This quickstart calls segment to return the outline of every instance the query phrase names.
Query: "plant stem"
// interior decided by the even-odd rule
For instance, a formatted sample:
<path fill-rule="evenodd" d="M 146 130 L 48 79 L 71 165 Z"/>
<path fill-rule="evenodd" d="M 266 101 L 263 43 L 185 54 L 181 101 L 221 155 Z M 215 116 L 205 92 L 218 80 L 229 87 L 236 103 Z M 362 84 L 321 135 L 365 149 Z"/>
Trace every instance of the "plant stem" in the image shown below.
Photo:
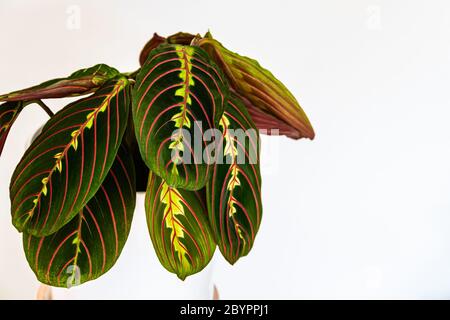
<path fill-rule="evenodd" d="M 35 102 L 51 117 L 55 116 L 54 115 L 54 114 L 50 108 L 41 100 L 36 100 Z"/>

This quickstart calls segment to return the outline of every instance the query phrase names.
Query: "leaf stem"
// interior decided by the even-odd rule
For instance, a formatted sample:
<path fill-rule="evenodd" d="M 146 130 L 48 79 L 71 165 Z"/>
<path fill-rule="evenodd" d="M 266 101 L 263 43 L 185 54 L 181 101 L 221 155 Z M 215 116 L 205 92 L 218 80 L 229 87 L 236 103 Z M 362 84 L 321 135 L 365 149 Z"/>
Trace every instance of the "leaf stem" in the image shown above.
<path fill-rule="evenodd" d="M 50 108 L 41 100 L 40 99 L 35 101 L 51 118 L 52 116 L 53 118 L 54 114 Z"/>

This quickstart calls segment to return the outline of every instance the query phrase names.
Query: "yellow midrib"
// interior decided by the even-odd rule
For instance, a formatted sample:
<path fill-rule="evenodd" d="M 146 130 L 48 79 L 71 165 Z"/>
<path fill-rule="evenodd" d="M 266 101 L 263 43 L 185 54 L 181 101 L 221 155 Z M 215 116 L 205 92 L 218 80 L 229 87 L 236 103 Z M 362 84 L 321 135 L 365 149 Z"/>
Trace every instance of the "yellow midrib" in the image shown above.
<path fill-rule="evenodd" d="M 53 173 L 57 170 L 62 173 L 62 159 L 66 156 L 69 149 L 73 147 L 76 152 L 78 144 L 77 140 L 79 135 L 86 127 L 90 129 L 95 119 L 100 112 L 104 112 L 111 99 L 119 93 L 126 85 L 126 81 L 122 80 L 123 81 L 118 81 L 113 90 L 112 93 L 107 96 L 99 107 L 94 110 L 87 115 L 87 120 L 79 128 L 71 133 L 71 139 L 64 149 L 60 152 L 53 156 L 56 160 L 54 166 L 50 170 L 47 176 L 42 179 L 41 181 L 43 185 L 41 189 L 33 201 L 34 204 L 32 208 L 28 211 L 28 215 L 23 224 L 25 225 L 32 216 L 33 216 L 35 208 L 36 208 L 42 195 L 47 196 L 47 184 L 51 177 Z"/>
<path fill-rule="evenodd" d="M 160 199 L 160 201 L 166 205 L 163 216 L 167 218 L 165 222 L 167 228 L 171 230 L 170 237 L 171 241 L 173 238 L 174 247 L 175 251 L 177 251 L 179 259 L 182 265 L 182 266 L 186 266 L 187 261 L 185 255 L 186 251 L 181 242 L 180 238 L 184 238 L 184 233 L 180 226 L 182 225 L 179 219 L 177 219 L 176 215 L 184 215 L 184 208 L 181 202 L 182 201 L 177 189 L 171 187 L 165 182 L 163 182 Z M 177 228 L 177 224 L 179 225 Z"/>
<path fill-rule="evenodd" d="M 176 46 L 176 51 L 181 64 L 181 70 L 178 77 L 182 80 L 182 84 L 181 88 L 177 89 L 174 96 L 179 96 L 183 98 L 183 101 L 180 112 L 172 116 L 171 120 L 175 122 L 175 127 L 178 128 L 178 133 L 176 138 L 169 144 L 169 149 L 176 150 L 177 152 L 184 151 L 182 131 L 183 127 L 190 128 L 191 124 L 187 114 L 188 105 L 192 104 L 190 93 L 190 86 L 194 85 L 194 81 L 191 72 L 192 66 L 191 61 L 191 57 L 194 53 L 194 49 L 191 47 L 180 46 Z M 173 172 L 178 175 L 177 166 L 180 157 L 172 159 L 173 165 Z"/>
<path fill-rule="evenodd" d="M 236 162 L 236 158 L 238 154 L 237 147 L 234 142 L 234 138 L 231 134 L 229 130 L 230 122 L 227 116 L 224 114 L 220 120 L 219 124 L 222 128 L 222 132 L 224 133 L 225 146 L 224 155 L 230 155 L 231 159 L 231 163 L 230 168 L 231 172 L 230 175 L 230 179 L 227 185 L 227 189 L 229 190 L 228 209 L 228 215 L 232 220 L 238 233 L 239 237 L 243 240 L 245 245 L 245 240 L 242 234 L 241 227 L 234 216 L 236 212 L 235 204 L 236 202 L 233 194 L 236 187 L 241 185 L 238 175 L 239 175 L 240 170 Z"/>

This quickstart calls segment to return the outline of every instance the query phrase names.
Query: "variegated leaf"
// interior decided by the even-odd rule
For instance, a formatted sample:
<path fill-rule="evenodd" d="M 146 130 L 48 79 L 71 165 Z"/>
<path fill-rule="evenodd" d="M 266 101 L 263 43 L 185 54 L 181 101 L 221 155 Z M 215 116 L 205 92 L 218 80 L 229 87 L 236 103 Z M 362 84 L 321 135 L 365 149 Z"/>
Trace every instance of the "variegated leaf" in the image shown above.
<path fill-rule="evenodd" d="M 223 136 L 219 144 L 219 159 L 213 170 L 212 176 L 207 185 L 207 200 L 209 220 L 217 243 L 224 257 L 233 265 L 239 258 L 248 254 L 252 247 L 261 221 L 262 212 L 261 193 L 261 183 L 259 157 L 259 134 L 242 101 L 231 94 L 229 101 L 219 125 Z"/>
<path fill-rule="evenodd" d="M 20 101 L 40 99 L 67 97 L 91 93 L 106 82 L 119 74 L 117 70 L 104 64 L 99 64 L 92 67 L 80 70 L 73 73 L 69 76 L 65 78 L 61 78 L 50 80 L 29 88 L 2 95 L 0 95 L 0 101 Z"/>
<path fill-rule="evenodd" d="M 130 107 L 129 81 L 122 76 L 108 82 L 93 95 L 69 104 L 48 121 L 41 133 L 33 142 L 14 171 L 10 185 L 10 194 L 13 223 L 19 231 L 24 231 L 36 236 L 44 236 L 55 232 L 72 219 L 95 193 L 100 186 L 114 160 L 125 130 Z"/>
<path fill-rule="evenodd" d="M 195 43 L 205 49 L 215 61 L 224 71 L 232 87 L 239 94 L 249 100 L 253 106 L 261 110 L 258 114 L 259 118 L 257 124 L 261 124 L 260 129 L 280 129 L 280 134 L 283 133 L 292 139 L 307 138 L 313 139 L 315 134 L 307 116 L 292 93 L 269 71 L 261 66 L 257 61 L 230 51 L 224 47 L 221 43 L 213 39 L 209 33 L 203 38 L 199 40 Z M 266 113 L 270 116 L 266 119 L 261 119 Z M 292 128 L 287 131 L 286 126 Z M 278 119 L 278 124 L 273 121 Z M 268 125 L 273 128 L 267 128 Z"/>
<path fill-rule="evenodd" d="M 157 255 L 162 265 L 169 271 L 176 274 L 182 281 L 188 276 L 201 271 L 209 262 L 215 250 L 215 246 L 208 222 L 206 209 L 200 191 L 189 191 L 175 188 L 170 186 L 163 180 L 156 175 L 151 173 L 149 177 L 145 203 L 148 227 L 152 242 Z"/>
<path fill-rule="evenodd" d="M 36 237 L 26 233 L 23 234 L 23 244 L 28 263 L 36 275 L 39 281 L 53 286 L 64 287 L 71 287 L 97 278 L 108 271 L 116 262 L 128 237 L 134 210 L 136 194 L 135 187 L 135 175 L 132 157 L 123 146 L 119 151 L 112 167 L 96 194 L 81 210 L 72 220 L 55 233 L 44 237 Z"/>
<path fill-rule="evenodd" d="M 191 190 L 198 190 L 206 184 L 211 169 L 209 153 L 203 158 L 203 150 L 207 149 L 207 142 L 203 137 L 204 132 L 215 127 L 222 115 L 228 88 L 221 73 L 203 50 L 197 47 L 178 45 L 166 45 L 153 50 L 138 75 L 136 84 L 133 91 L 133 113 L 136 136 L 144 162 L 149 166 L 151 170 L 164 179 L 170 185 Z"/>
<path fill-rule="evenodd" d="M 17 102 L 7 102 L 0 105 L 0 156 L 3 149 L 8 135 L 11 127 L 17 118 L 22 109 L 24 105 L 24 102 L 19 101 Z"/>

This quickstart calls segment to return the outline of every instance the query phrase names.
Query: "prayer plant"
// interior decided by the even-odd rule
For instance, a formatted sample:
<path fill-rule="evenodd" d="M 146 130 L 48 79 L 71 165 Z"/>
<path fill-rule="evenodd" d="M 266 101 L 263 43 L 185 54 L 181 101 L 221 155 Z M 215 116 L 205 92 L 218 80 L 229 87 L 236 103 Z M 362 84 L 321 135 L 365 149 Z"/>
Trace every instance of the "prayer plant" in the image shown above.
<path fill-rule="evenodd" d="M 217 246 L 227 261 L 233 264 L 251 250 L 261 222 L 262 211 L 259 155 L 260 141 L 259 132 L 271 134 L 275 128 L 279 134 L 295 139 L 315 137 L 312 126 L 295 98 L 281 82 L 255 61 L 228 50 L 208 33 L 204 36 L 180 33 L 164 38 L 155 34 L 141 52 L 139 70 L 124 74 L 104 63 L 77 71 L 67 77 L 50 80 L 36 86 L 0 96 L 0 150 L 0 154 L 11 127 L 23 109 L 33 104 L 40 105 L 51 117 L 26 151 L 12 175 L 10 189 L 12 223 L 23 236 L 23 246 L 27 260 L 39 281 L 54 286 L 69 287 L 95 279 L 109 270 L 117 260 L 127 239 L 133 216 L 137 191 L 146 191 L 145 208 L 149 232 L 154 249 L 162 265 L 181 279 L 200 271 L 208 264 Z M 53 113 L 42 100 L 46 99 L 84 96 Z"/>

